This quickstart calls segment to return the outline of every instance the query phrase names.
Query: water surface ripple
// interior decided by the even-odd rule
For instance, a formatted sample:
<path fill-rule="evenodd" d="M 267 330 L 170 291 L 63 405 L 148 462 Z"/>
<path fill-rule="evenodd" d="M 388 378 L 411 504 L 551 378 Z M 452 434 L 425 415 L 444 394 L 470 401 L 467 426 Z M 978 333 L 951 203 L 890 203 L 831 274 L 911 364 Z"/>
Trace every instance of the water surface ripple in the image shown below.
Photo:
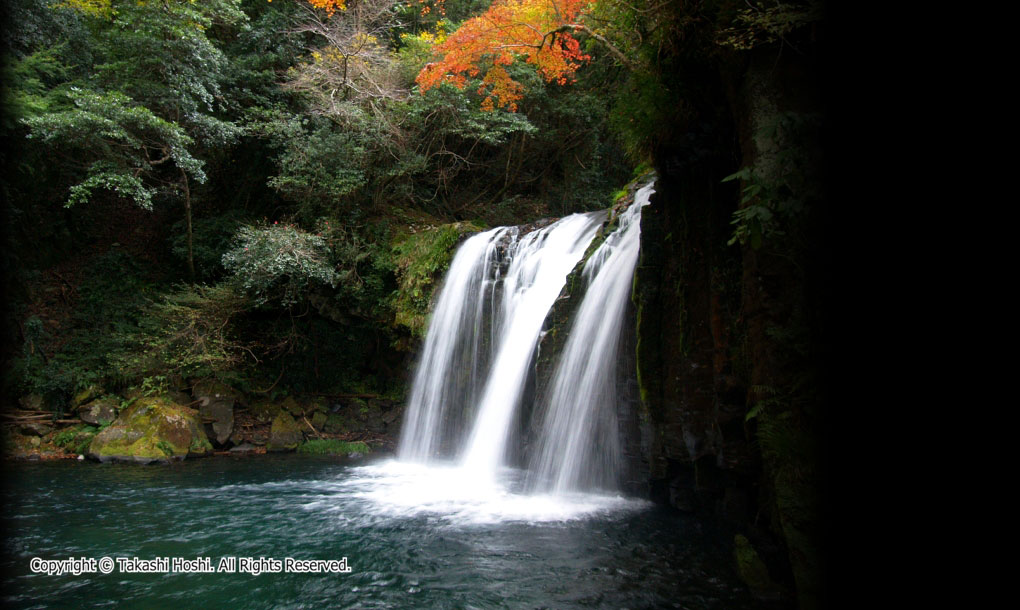
<path fill-rule="evenodd" d="M 205 607 L 284 608 L 751 608 L 757 606 L 734 577 L 726 536 L 711 527 L 644 502 L 612 495 L 530 496 L 517 493 L 523 483 L 519 472 L 504 469 L 496 481 L 473 481 L 458 467 L 409 465 L 389 460 L 352 464 L 328 458 L 262 456 L 196 460 L 165 467 L 69 463 L 10 464 L 3 496 L 6 507 L 3 570 L 3 603 L 20 608 L 85 607 L 181 608 L 200 602 Z M 215 566 L 221 557 L 348 559 L 350 574 L 124 574 L 50 575 L 30 573 L 30 558 L 106 557 L 211 557 Z"/>

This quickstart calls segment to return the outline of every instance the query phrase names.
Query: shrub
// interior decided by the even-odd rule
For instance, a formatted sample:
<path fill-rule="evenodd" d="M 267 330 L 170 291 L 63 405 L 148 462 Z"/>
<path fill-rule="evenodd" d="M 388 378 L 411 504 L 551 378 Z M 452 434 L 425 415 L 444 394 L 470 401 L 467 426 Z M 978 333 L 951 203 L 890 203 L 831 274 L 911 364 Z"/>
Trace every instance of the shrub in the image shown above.
<path fill-rule="evenodd" d="M 305 297 L 309 288 L 315 284 L 325 284 L 335 288 L 339 276 L 329 262 L 328 249 L 324 239 L 320 236 L 309 233 L 294 225 L 275 225 L 259 228 L 248 226 L 241 227 L 234 238 L 235 247 L 222 256 L 223 264 L 233 275 L 235 282 L 260 305 L 275 301 L 286 307 L 294 305 Z"/>

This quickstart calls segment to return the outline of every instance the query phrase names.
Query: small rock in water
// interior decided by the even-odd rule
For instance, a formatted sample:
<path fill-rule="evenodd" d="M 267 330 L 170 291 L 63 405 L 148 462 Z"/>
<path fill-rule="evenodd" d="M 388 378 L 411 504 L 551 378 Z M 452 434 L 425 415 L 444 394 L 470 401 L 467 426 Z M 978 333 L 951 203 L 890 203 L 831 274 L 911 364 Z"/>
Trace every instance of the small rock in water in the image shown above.
<path fill-rule="evenodd" d="M 232 453 L 248 453 L 256 451 L 257 448 L 253 445 L 249 443 L 243 443 L 243 444 L 233 447 L 229 451 Z"/>
<path fill-rule="evenodd" d="M 348 454 L 349 459 L 350 458 L 354 458 L 354 459 L 363 457 L 364 455 L 363 453 L 359 452 L 352 452 Z"/>
<path fill-rule="evenodd" d="M 85 456 L 83 454 L 79 454 L 77 458 L 78 461 L 82 461 L 85 460 Z"/>

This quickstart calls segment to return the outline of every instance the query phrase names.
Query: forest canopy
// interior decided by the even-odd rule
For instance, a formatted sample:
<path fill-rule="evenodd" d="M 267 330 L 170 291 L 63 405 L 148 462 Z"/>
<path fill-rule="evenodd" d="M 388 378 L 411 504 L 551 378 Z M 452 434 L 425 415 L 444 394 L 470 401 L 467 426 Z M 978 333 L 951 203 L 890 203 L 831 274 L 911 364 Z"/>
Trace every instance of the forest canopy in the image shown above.
<path fill-rule="evenodd" d="M 245 380 L 291 374 L 321 350 L 314 320 L 342 320 L 352 329 L 342 341 L 374 346 L 362 360 L 373 362 L 406 348 L 420 335 L 431 289 L 444 266 L 442 255 L 426 270 L 402 261 L 405 252 L 429 253 L 428 235 L 449 248 L 449 224 L 468 221 L 475 227 L 509 224 L 603 207 L 636 166 L 647 162 L 663 125 L 690 112 L 689 84 L 677 80 L 675 60 L 686 53 L 701 60 L 774 43 L 813 19 L 814 4 L 622 2 L 618 0 L 11 0 L 3 36 L 3 138 L 14 145 L 3 182 L 9 205 L 10 294 L 18 294 L 7 331 L 23 349 L 11 383 L 19 392 L 40 390 L 57 400 L 94 383 L 136 383 L 167 365 L 141 337 L 146 324 L 182 324 L 186 318 L 148 304 L 185 299 L 200 311 L 230 312 L 222 339 L 231 358 L 175 363 L 179 373 L 229 374 Z M 55 264 L 68 266 L 62 303 L 41 302 L 37 292 L 59 280 L 48 274 Z M 348 366 L 352 380 L 311 383 L 376 383 Z M 121 281 L 87 284 L 115 267 Z"/>

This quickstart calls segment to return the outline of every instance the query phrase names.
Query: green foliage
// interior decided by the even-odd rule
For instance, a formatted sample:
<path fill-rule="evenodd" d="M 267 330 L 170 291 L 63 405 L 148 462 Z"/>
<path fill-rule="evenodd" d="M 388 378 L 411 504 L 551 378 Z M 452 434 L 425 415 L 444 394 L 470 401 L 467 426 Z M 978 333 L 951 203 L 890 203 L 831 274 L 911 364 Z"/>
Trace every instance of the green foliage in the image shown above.
<path fill-rule="evenodd" d="M 366 320 L 379 321 L 388 320 L 388 311 L 379 305 L 386 302 L 395 287 L 394 265 L 389 247 L 389 231 L 387 225 L 381 222 L 374 225 L 371 234 L 364 237 L 348 226 L 337 221 L 330 221 L 323 218 L 316 223 L 317 233 L 322 235 L 330 250 L 330 257 L 337 274 L 336 289 L 334 300 L 349 313 Z"/>
<path fill-rule="evenodd" d="M 114 88 L 143 103 L 168 118 L 173 116 L 188 126 L 189 131 L 216 139 L 230 134 L 230 126 L 213 117 L 217 98 L 223 94 L 220 84 L 229 68 L 228 59 L 209 35 L 218 29 L 244 24 L 248 18 L 240 9 L 240 0 L 207 0 L 200 2 L 185 0 L 165 0 L 161 3 L 115 0 L 112 19 L 93 19 L 94 26 L 98 28 L 102 55 L 95 67 L 97 81 L 104 88 Z"/>
<path fill-rule="evenodd" d="M 163 395 L 168 388 L 170 375 L 178 375 L 184 378 L 217 376 L 238 367 L 247 353 L 244 344 L 234 336 L 233 320 L 249 306 L 249 302 L 228 283 L 212 286 L 192 286 L 182 287 L 146 307 L 137 332 L 130 339 L 130 351 L 119 360 L 122 370 L 142 379 L 141 386 L 142 393 L 147 396 Z"/>
<path fill-rule="evenodd" d="M 739 179 L 743 185 L 740 206 L 733 214 L 734 233 L 728 244 L 750 245 L 755 250 L 761 248 L 764 241 L 798 233 L 788 229 L 802 218 L 812 202 L 820 198 L 820 187 L 813 165 L 812 150 L 813 133 L 818 125 L 818 117 L 799 113 L 783 113 L 757 131 L 756 137 L 771 147 L 779 147 L 778 152 L 762 155 L 754 167 L 746 167 L 724 178 L 723 183 Z"/>
<path fill-rule="evenodd" d="M 57 86 L 67 80 L 70 70 L 60 57 L 66 45 L 60 44 L 40 49 L 20 59 L 7 54 L 3 59 L 2 70 L 2 80 L 5 85 L 5 93 L 3 97 L 3 119 L 7 128 L 12 127 L 12 122 L 18 119 L 41 115 L 62 105 L 63 89 Z"/>
<path fill-rule="evenodd" d="M 235 235 L 233 248 L 223 255 L 223 266 L 233 273 L 233 280 L 260 305 L 275 301 L 286 307 L 292 306 L 305 297 L 310 288 L 317 285 L 335 286 L 339 277 L 329 260 L 327 245 L 321 236 L 309 233 L 293 225 L 274 225 L 263 227 L 244 226 Z"/>
<path fill-rule="evenodd" d="M 57 358 L 46 361 L 18 359 L 12 363 L 13 367 L 25 371 L 15 379 L 8 377 L 7 386 L 15 388 L 15 393 L 26 394 L 37 394 L 43 398 L 44 405 L 58 415 L 63 414 L 65 405 L 76 389 L 76 370 Z"/>
<path fill-rule="evenodd" d="M 79 425 L 63 429 L 54 436 L 53 441 L 54 444 L 61 447 L 70 452 L 78 454 L 85 454 L 94 437 L 102 429 L 88 425 Z"/>
<path fill-rule="evenodd" d="M 297 452 L 301 453 L 335 455 L 347 455 L 355 452 L 365 454 L 370 452 L 369 446 L 365 443 L 360 441 L 354 442 L 344 441 L 336 439 L 311 439 L 298 446 Z"/>
<path fill-rule="evenodd" d="M 138 332 L 142 310 L 153 287 L 145 277 L 137 260 L 115 248 L 105 254 L 95 257 L 85 269 L 83 282 L 79 285 L 75 311 L 59 341 L 49 335 L 38 321 L 30 318 L 26 322 L 26 338 L 21 356 L 11 370 L 20 372 L 15 378 L 7 377 L 5 386 L 16 394 L 36 393 L 43 396 L 50 407 L 60 413 L 74 394 L 92 385 L 120 387 L 131 381 L 128 371 L 122 365 Z"/>
<path fill-rule="evenodd" d="M 768 2 L 761 0 L 747 1 L 733 18 L 732 25 L 719 30 L 716 41 L 718 45 L 741 51 L 745 51 L 760 46 L 786 40 L 791 33 L 822 18 L 822 4 L 820 0 L 795 0 L 783 2 Z"/>
<path fill-rule="evenodd" d="M 433 293 L 453 257 L 455 246 L 464 233 L 480 231 L 478 226 L 468 223 L 455 223 L 436 227 L 432 226 L 418 232 L 407 235 L 394 244 L 392 250 L 397 271 L 398 289 L 394 297 L 395 323 L 411 330 L 413 334 L 424 338 L 427 327 L 427 318 Z"/>
<path fill-rule="evenodd" d="M 151 375 L 143 378 L 140 389 L 144 397 L 163 396 L 169 389 L 169 382 L 166 375 Z"/>
<path fill-rule="evenodd" d="M 195 218 L 192 223 L 193 245 L 193 258 L 196 272 L 195 281 L 211 283 L 220 280 L 225 272 L 222 262 L 222 257 L 229 250 L 231 239 L 245 222 L 245 215 L 240 210 L 228 210 L 222 214 L 201 218 Z M 173 224 L 170 237 L 171 251 L 180 263 L 180 268 L 184 269 L 187 262 L 188 251 L 185 222 L 183 219 Z"/>
<path fill-rule="evenodd" d="M 75 108 L 24 119 L 30 131 L 29 137 L 58 148 L 65 148 L 78 164 L 87 166 L 86 179 L 72 188 L 68 206 L 88 200 L 95 189 L 103 188 L 130 199 L 145 209 L 151 209 L 154 188 L 145 186 L 139 176 L 152 174 L 158 165 L 171 160 L 182 170 L 188 172 L 197 182 L 204 182 L 206 178 L 201 162 L 192 156 L 188 149 L 193 141 L 180 126 L 160 118 L 147 108 L 138 105 L 120 92 L 100 93 L 73 87 L 67 94 Z"/>
<path fill-rule="evenodd" d="M 663 119 L 685 111 L 685 107 L 676 100 L 669 89 L 665 88 L 659 76 L 653 73 L 637 73 L 630 75 L 629 80 L 615 94 L 615 102 L 612 108 L 609 120 L 614 132 L 619 135 L 630 158 L 636 161 L 643 161 L 653 146 L 661 137 L 664 123 Z"/>
<path fill-rule="evenodd" d="M 53 437 L 53 443 L 59 446 L 64 446 L 72 440 L 80 430 L 80 427 L 70 427 L 62 430 Z"/>
<path fill-rule="evenodd" d="M 279 158 L 280 174 L 269 179 L 269 184 L 287 198 L 312 209 L 312 213 L 327 213 L 332 210 L 321 210 L 320 205 L 342 209 L 357 215 L 357 206 L 342 204 L 342 199 L 355 194 L 369 183 L 378 165 L 375 161 L 382 142 L 387 138 L 379 125 L 360 113 L 352 116 L 353 129 L 330 122 L 314 121 L 308 130 L 287 140 L 286 148 Z"/>

